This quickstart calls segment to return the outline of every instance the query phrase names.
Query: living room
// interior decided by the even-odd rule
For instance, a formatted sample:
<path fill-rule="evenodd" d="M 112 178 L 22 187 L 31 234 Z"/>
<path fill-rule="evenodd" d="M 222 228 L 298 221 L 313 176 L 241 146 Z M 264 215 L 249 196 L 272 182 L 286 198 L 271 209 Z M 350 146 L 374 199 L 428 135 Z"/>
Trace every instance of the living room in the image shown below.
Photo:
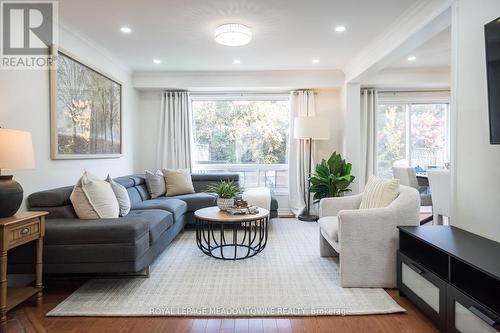
<path fill-rule="evenodd" d="M 0 108 L 0 328 L 2 332 L 435 332 L 495 332 L 500 328 L 500 242 L 498 174 L 500 125 L 498 71 L 500 4 L 495 0 L 458 0 L 324 1 L 278 0 L 100 1 L 1 1 Z"/>

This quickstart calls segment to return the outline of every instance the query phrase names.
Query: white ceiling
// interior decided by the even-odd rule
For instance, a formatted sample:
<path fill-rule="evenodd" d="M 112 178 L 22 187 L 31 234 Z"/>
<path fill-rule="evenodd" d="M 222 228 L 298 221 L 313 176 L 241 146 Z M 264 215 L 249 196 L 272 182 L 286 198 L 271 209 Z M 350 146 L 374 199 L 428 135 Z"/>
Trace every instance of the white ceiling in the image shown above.
<path fill-rule="evenodd" d="M 451 59 L 451 28 L 447 28 L 414 50 L 408 53 L 402 58 L 393 63 L 388 67 L 395 68 L 424 67 L 450 67 Z M 416 56 L 416 61 L 408 61 L 408 56 Z"/>
<path fill-rule="evenodd" d="M 84 0 L 59 0 L 59 18 L 65 26 L 88 38 L 109 52 L 133 70 L 280 70 L 303 69 L 341 69 L 371 40 L 385 30 L 410 7 L 415 4 L 414 0 L 223 0 Z M 220 24 L 234 22 L 246 24 L 252 28 L 254 35 L 253 41 L 246 46 L 230 47 L 217 44 L 213 38 L 213 30 Z M 334 32 L 335 25 L 346 25 L 347 31 L 341 34 Z M 131 35 L 125 35 L 119 31 L 124 24 L 132 29 Z M 163 64 L 157 65 L 152 63 L 153 58 L 160 58 Z M 241 59 L 241 65 L 232 64 L 235 58 Z M 322 60 L 318 65 L 310 62 L 315 58 Z"/>

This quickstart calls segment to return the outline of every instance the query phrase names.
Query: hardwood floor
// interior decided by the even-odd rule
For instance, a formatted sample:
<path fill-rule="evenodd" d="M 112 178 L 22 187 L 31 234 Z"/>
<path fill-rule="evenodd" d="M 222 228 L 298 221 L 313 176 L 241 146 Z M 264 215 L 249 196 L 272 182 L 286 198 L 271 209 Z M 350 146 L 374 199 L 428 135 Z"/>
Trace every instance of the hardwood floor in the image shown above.
<path fill-rule="evenodd" d="M 193 318 L 169 317 L 45 317 L 45 314 L 63 300 L 85 281 L 79 280 L 55 280 L 47 282 L 42 305 L 38 308 L 28 301 L 8 313 L 8 333 L 34 332 L 41 333 L 74 333 L 81 332 L 98 333 L 135 332 L 152 333 L 156 332 L 189 333 L 266 333 L 270 332 L 325 333 L 359 332 L 382 333 L 430 333 L 439 331 L 432 323 L 405 298 L 399 296 L 397 290 L 388 290 L 389 294 L 402 306 L 406 309 L 407 313 L 382 315 L 305 317 L 275 318 Z"/>

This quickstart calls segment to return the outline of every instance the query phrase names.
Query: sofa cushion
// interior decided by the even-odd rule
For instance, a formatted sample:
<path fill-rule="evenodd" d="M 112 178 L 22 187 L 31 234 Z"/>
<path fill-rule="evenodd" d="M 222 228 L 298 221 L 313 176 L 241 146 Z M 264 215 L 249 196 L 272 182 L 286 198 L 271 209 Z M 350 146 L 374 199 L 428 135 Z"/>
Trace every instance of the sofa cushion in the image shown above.
<path fill-rule="evenodd" d="M 323 234 L 325 235 L 332 240 L 336 242 L 338 242 L 338 217 L 336 216 L 327 216 L 319 219 L 318 222 L 320 228 Z"/>
<path fill-rule="evenodd" d="M 114 219 L 81 220 L 76 218 L 74 219 L 46 219 L 46 231 L 44 241 L 45 245 L 54 244 L 88 244 L 111 243 L 133 243 L 135 240 L 145 236 L 149 239 L 149 226 L 145 216 L 135 217 L 133 213 L 125 217 Z"/>
<path fill-rule="evenodd" d="M 116 182 L 122 185 L 127 189 L 131 202 L 147 200 L 152 199 L 147 188 L 146 183 L 145 177 L 142 175 L 129 175 L 131 176 L 126 176 L 115 178 L 114 179 Z"/>
<path fill-rule="evenodd" d="M 136 217 L 140 217 L 144 218 L 147 222 L 149 227 L 149 234 L 150 244 L 155 243 L 168 228 L 172 226 L 174 221 L 173 214 L 164 210 L 160 209 L 149 209 L 145 210 L 134 210 L 128 214 Z"/>
<path fill-rule="evenodd" d="M 187 212 L 193 212 L 199 209 L 207 207 L 216 206 L 216 197 L 214 194 L 206 193 L 194 193 L 178 195 L 170 198 L 179 199 L 187 203 Z"/>
<path fill-rule="evenodd" d="M 274 192 L 274 191 L 271 190 L 271 201 L 270 210 L 273 211 L 277 211 L 279 207 L 278 201 Z"/>
<path fill-rule="evenodd" d="M 74 186 L 67 186 L 49 190 L 33 193 L 28 196 L 27 203 L 29 208 L 34 207 L 53 207 L 69 205 L 71 204 L 70 198 L 69 198 L 73 190 Z"/>
<path fill-rule="evenodd" d="M 232 181 L 235 185 L 239 186 L 239 174 L 235 173 L 215 173 L 199 174 L 193 173 L 195 174 L 191 174 L 191 177 L 193 184 L 195 192 L 201 192 L 205 191 L 208 185 L 220 182 L 222 180 L 228 181 Z"/>
<path fill-rule="evenodd" d="M 167 211 L 174 214 L 175 221 L 179 221 L 183 215 L 187 212 L 187 206 L 186 202 L 182 201 L 182 200 L 164 197 L 161 197 L 153 199 L 144 201 L 134 204 L 132 208 L 134 210 L 138 210 L 159 209 Z"/>

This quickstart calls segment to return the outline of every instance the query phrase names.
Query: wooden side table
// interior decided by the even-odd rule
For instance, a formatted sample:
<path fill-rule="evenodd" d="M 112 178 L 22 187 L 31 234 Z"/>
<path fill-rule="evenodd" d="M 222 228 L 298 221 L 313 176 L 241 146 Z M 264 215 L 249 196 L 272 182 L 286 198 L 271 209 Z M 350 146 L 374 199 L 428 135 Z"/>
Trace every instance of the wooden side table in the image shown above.
<path fill-rule="evenodd" d="M 45 216 L 49 213 L 45 212 L 21 212 L 11 217 L 0 218 L 0 331 L 5 331 L 6 315 L 9 310 L 36 294 L 37 305 L 41 304 L 43 287 L 42 283 L 43 253 L 43 239 L 45 231 Z M 29 286 L 25 287 L 7 288 L 7 251 L 30 241 L 36 241 L 36 256 L 35 265 L 36 279 L 34 287 Z"/>

